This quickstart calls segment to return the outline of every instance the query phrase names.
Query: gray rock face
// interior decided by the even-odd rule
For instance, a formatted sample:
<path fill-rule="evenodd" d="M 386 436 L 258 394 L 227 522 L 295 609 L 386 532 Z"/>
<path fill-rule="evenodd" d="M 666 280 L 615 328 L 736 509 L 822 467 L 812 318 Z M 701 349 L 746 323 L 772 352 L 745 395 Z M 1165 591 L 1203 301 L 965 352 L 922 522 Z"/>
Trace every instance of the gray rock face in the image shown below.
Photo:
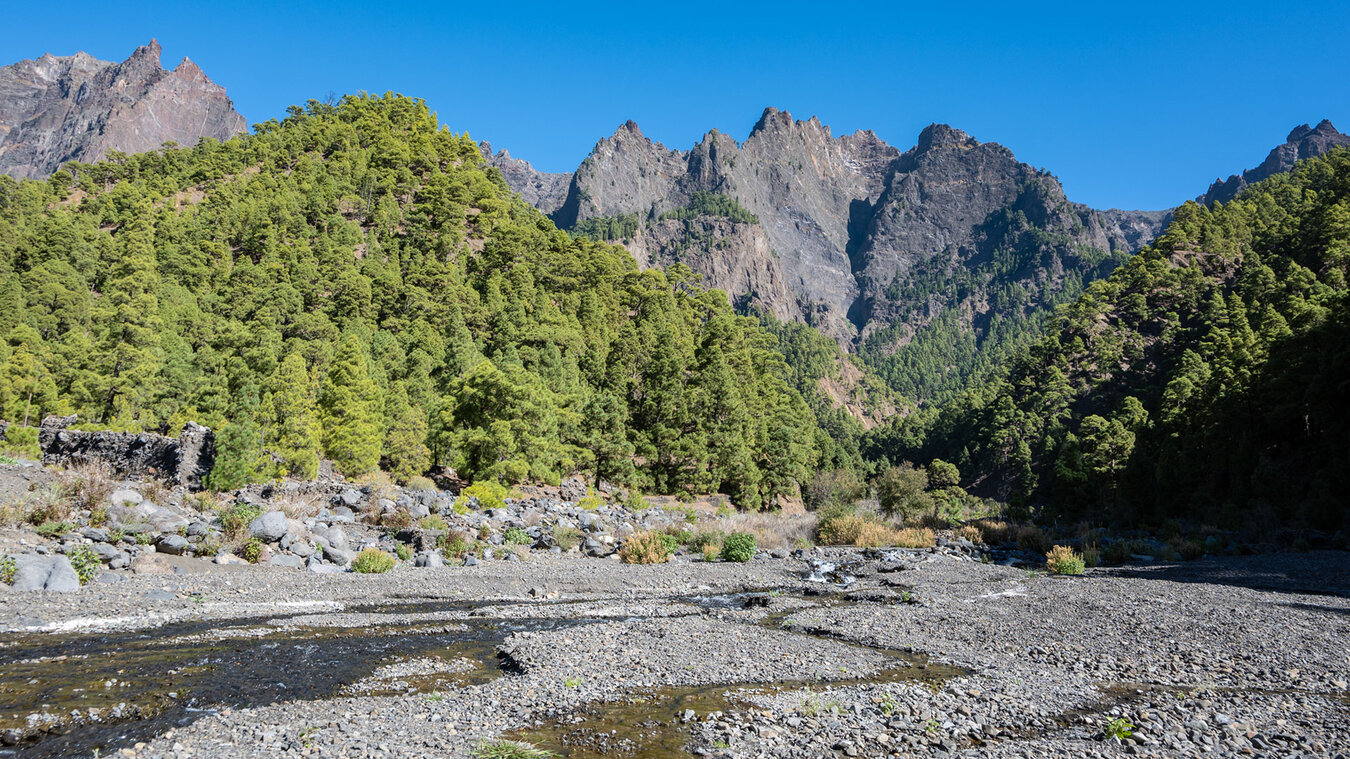
<path fill-rule="evenodd" d="M 272 511 L 261 515 L 253 520 L 248 527 L 250 536 L 267 543 L 279 542 L 289 531 L 289 523 L 284 513 L 277 511 Z"/>
<path fill-rule="evenodd" d="M 521 195 L 523 200 L 548 214 L 554 214 L 565 202 L 572 175 L 563 173 L 550 173 L 538 171 L 527 161 L 513 157 L 505 149 L 493 155 L 491 143 L 484 141 L 479 146 L 486 164 L 500 171 L 508 186 Z"/>
<path fill-rule="evenodd" d="M 1225 180 L 1216 180 L 1205 194 L 1197 198 L 1197 202 L 1207 206 L 1217 202 L 1227 203 L 1249 185 L 1289 170 L 1297 161 L 1319 156 L 1338 146 L 1350 145 L 1350 136 L 1339 132 L 1330 121 L 1325 119 L 1314 127 L 1304 124 L 1292 130 L 1284 143 L 1271 150 L 1266 159 L 1257 167 L 1246 170 L 1240 175 L 1233 175 Z"/>
<path fill-rule="evenodd" d="M 248 129 L 245 119 L 235 111 L 224 89 L 214 83 L 187 57 L 171 72 L 160 65 L 160 47 L 154 39 L 120 63 L 103 62 L 82 52 L 61 58 L 49 54 L 0 68 L 0 172 L 16 178 L 45 178 L 70 160 L 92 163 L 103 159 L 111 151 L 134 153 L 157 149 L 168 140 L 189 147 L 204 137 L 224 140 Z"/>
<path fill-rule="evenodd" d="M 121 476 L 154 478 L 195 490 L 201 490 L 202 480 L 214 464 L 214 435 L 210 429 L 191 423 L 187 424 L 177 439 L 154 434 L 100 431 L 92 432 L 66 429 L 77 421 L 77 416 L 47 417 L 39 427 L 39 444 L 43 453 L 43 464 L 50 466 L 65 466 L 88 462 L 103 462 Z M 133 490 L 119 490 L 114 494 L 113 502 L 141 503 L 142 497 Z"/>
<path fill-rule="evenodd" d="M 74 592 L 79 591 L 80 587 L 79 577 L 69 560 L 64 555 L 58 555 L 53 558 L 49 575 L 45 580 L 44 589 L 53 592 Z"/>
<path fill-rule="evenodd" d="M 444 564 L 440 553 L 435 551 L 423 551 L 418 554 L 415 559 L 415 566 L 427 568 L 442 567 Z"/>

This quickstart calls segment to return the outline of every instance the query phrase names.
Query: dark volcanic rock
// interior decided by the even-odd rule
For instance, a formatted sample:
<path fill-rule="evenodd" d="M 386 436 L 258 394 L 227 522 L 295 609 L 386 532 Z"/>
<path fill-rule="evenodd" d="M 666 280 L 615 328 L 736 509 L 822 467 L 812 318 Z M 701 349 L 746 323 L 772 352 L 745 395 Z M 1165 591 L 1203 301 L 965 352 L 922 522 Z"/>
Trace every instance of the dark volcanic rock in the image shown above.
<path fill-rule="evenodd" d="M 78 463 L 101 462 L 123 476 L 139 476 L 159 479 L 195 490 L 201 489 L 203 479 L 210 471 L 214 463 L 214 433 L 208 428 L 192 423 L 186 424 L 178 439 L 150 433 L 68 430 L 76 420 L 74 415 L 66 417 L 49 417 L 42 422 L 39 433 L 39 443 L 44 464 L 50 466 L 67 466 Z"/>
<path fill-rule="evenodd" d="M 1313 128 L 1305 124 L 1295 128 L 1288 136 L 1285 143 L 1274 148 L 1259 166 L 1245 171 L 1240 175 L 1232 175 L 1226 180 L 1216 180 L 1205 194 L 1197 198 L 1197 202 L 1207 206 L 1217 202 L 1227 203 L 1249 185 L 1290 169 L 1297 161 L 1322 155 L 1337 146 L 1350 145 L 1350 136 L 1337 131 L 1330 121 L 1325 119 Z"/>
<path fill-rule="evenodd" d="M 116 64 L 96 59 L 82 52 L 65 58 L 47 55 L 0 68 L 0 172 L 16 178 L 45 178 L 70 160 L 92 163 L 105 158 L 110 151 L 134 153 L 157 149 L 167 141 L 191 146 L 204 136 L 224 140 L 247 129 L 245 119 L 235 111 L 223 88 L 211 81 L 196 64 L 186 58 L 171 72 L 160 65 L 160 47 L 155 40 L 136 50 L 127 60 Z"/>

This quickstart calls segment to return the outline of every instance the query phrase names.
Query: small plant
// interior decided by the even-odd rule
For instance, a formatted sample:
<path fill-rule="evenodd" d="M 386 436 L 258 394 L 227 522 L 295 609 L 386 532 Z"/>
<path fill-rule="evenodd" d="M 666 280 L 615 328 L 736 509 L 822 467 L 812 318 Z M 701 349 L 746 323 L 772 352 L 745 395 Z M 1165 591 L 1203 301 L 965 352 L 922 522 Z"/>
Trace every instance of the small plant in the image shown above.
<path fill-rule="evenodd" d="M 805 538 L 798 538 L 794 540 L 793 545 L 794 549 L 798 550 L 809 551 L 814 547 L 811 541 Z"/>
<path fill-rule="evenodd" d="M 964 539 L 973 544 L 979 544 L 984 542 L 983 532 L 977 527 L 973 525 L 967 525 L 959 528 L 955 533 L 958 538 Z"/>
<path fill-rule="evenodd" d="M 405 529 L 411 527 L 414 522 L 412 515 L 406 511 L 396 509 L 388 513 L 381 514 L 378 520 L 379 525 L 388 528 L 396 530 Z"/>
<path fill-rule="evenodd" d="M 1135 726 L 1123 717 L 1118 717 L 1107 723 L 1103 730 L 1103 734 L 1106 739 L 1116 739 L 1122 741 L 1132 736 L 1133 730 Z"/>
<path fill-rule="evenodd" d="M 565 551 L 569 551 L 578 546 L 582 541 L 582 533 L 578 528 L 558 527 L 553 528 L 553 537 L 556 544 Z"/>
<path fill-rule="evenodd" d="M 564 680 L 564 686 L 570 688 L 578 688 L 581 684 L 581 679 L 578 677 L 569 677 Z"/>
<path fill-rule="evenodd" d="M 90 526 L 95 527 L 101 527 L 109 521 L 110 516 L 108 510 L 105 506 L 100 505 L 95 507 L 90 511 L 89 522 Z"/>
<path fill-rule="evenodd" d="M 693 548 L 697 550 L 702 550 L 710 546 L 715 546 L 719 548 L 725 536 L 721 531 L 715 530 L 703 530 L 695 533 L 688 544 Z"/>
<path fill-rule="evenodd" d="M 413 554 L 411 548 L 406 544 L 401 543 L 396 544 L 394 552 L 397 558 L 404 561 L 407 561 L 411 559 Z"/>
<path fill-rule="evenodd" d="M 504 740 L 496 740 L 477 743 L 470 755 L 476 759 L 545 759 L 558 756 L 555 753 L 537 748 L 526 743 Z"/>
<path fill-rule="evenodd" d="M 1046 565 L 1049 572 L 1061 575 L 1079 575 L 1083 574 L 1085 567 L 1083 558 L 1069 547 L 1056 545 L 1046 555 Z"/>
<path fill-rule="evenodd" d="M 506 487 L 494 480 L 481 480 L 474 483 L 462 491 L 461 496 L 469 498 L 476 498 L 480 509 L 504 508 L 506 499 L 511 493 Z"/>
<path fill-rule="evenodd" d="M 462 532 L 456 531 L 440 537 L 440 548 L 443 555 L 447 560 L 460 559 L 472 550 L 472 544 Z"/>
<path fill-rule="evenodd" d="M 408 479 L 405 488 L 411 491 L 436 492 L 437 488 L 432 480 L 423 476 L 413 476 Z"/>
<path fill-rule="evenodd" d="M 622 562 L 630 564 L 656 564 L 668 561 L 670 553 L 660 534 L 650 531 L 643 531 L 635 534 L 625 541 L 619 552 Z"/>
<path fill-rule="evenodd" d="M 456 499 L 452 504 L 451 508 L 452 512 L 458 515 L 463 516 L 470 513 L 470 509 L 467 503 L 464 499 Z"/>
<path fill-rule="evenodd" d="M 603 500 L 593 490 L 576 502 L 577 507 L 588 511 L 597 509 L 603 505 Z"/>
<path fill-rule="evenodd" d="M 441 531 L 446 530 L 448 526 L 444 519 L 439 515 L 434 514 L 423 517 L 419 520 L 419 526 L 425 530 L 434 530 Z"/>
<path fill-rule="evenodd" d="M 677 552 L 681 545 L 678 537 L 667 532 L 658 533 L 658 537 L 666 547 L 667 553 L 672 554 Z"/>
<path fill-rule="evenodd" d="M 88 584 L 96 578 L 102 566 L 100 557 L 91 549 L 85 546 L 80 546 L 68 552 L 67 557 L 79 578 L 80 585 Z"/>
<path fill-rule="evenodd" d="M 9 556 L 0 557 L 0 583 L 7 584 L 12 584 L 17 571 L 17 567 L 15 559 Z"/>
<path fill-rule="evenodd" d="M 705 562 L 715 562 L 719 557 L 721 548 L 720 544 L 712 544 L 704 547 L 702 551 L 702 557 Z"/>
<path fill-rule="evenodd" d="M 154 533 L 149 531 L 145 531 L 136 534 L 135 538 L 137 545 L 152 545 L 155 541 L 156 537 Z"/>
<path fill-rule="evenodd" d="M 940 729 L 941 725 L 939 721 L 934 718 L 930 718 L 925 724 L 925 730 L 930 734 L 935 734 Z"/>
<path fill-rule="evenodd" d="M 375 548 L 366 548 L 359 553 L 352 563 L 352 568 L 354 572 L 366 574 L 370 573 L 379 574 L 390 571 L 395 565 L 395 558 L 385 551 Z"/>
<path fill-rule="evenodd" d="M 485 524 L 480 526 L 477 535 L 478 540 L 483 541 L 488 540 L 492 533 L 491 528 Z"/>
<path fill-rule="evenodd" d="M 905 548 L 928 548 L 936 544 L 936 538 L 934 532 L 927 528 L 907 528 L 897 531 L 895 538 L 895 545 Z"/>
<path fill-rule="evenodd" d="M 261 514 L 261 508 L 247 503 L 236 503 L 229 508 L 219 512 L 217 518 L 221 526 L 222 531 L 228 540 L 234 541 L 243 538 L 247 531 L 249 524 Z"/>
<path fill-rule="evenodd" d="M 211 538 L 204 538 L 195 547 L 195 554 L 200 557 L 213 557 L 219 554 L 225 546 L 221 541 Z"/>
<path fill-rule="evenodd" d="M 261 541 L 255 538 L 250 538 L 239 548 L 238 555 L 250 564 L 256 564 L 261 561 L 265 547 Z M 142 536 L 138 535 L 138 540 Z"/>
<path fill-rule="evenodd" d="M 36 527 L 37 534 L 46 537 L 56 539 L 74 530 L 74 524 L 64 521 L 46 521 Z"/>
<path fill-rule="evenodd" d="M 742 563 L 750 561 L 754 556 L 757 550 L 756 540 L 753 534 L 742 532 L 736 532 L 727 536 L 722 545 L 720 555 L 723 560 Z"/>
<path fill-rule="evenodd" d="M 883 693 L 880 702 L 880 708 L 884 716 L 889 716 L 895 712 L 899 705 L 894 696 L 889 693 Z"/>
<path fill-rule="evenodd" d="M 528 545 L 533 543 L 533 540 L 525 530 L 518 527 L 510 527 L 503 533 L 503 540 L 506 545 Z"/>

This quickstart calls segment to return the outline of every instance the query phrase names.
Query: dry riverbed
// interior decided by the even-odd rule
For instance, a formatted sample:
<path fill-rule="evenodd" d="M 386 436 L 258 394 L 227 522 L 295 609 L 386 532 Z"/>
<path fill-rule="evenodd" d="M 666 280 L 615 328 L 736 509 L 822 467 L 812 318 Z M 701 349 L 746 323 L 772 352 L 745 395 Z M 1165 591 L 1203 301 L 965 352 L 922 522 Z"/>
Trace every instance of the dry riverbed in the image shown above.
<path fill-rule="evenodd" d="M 126 576 L 69 594 L 0 593 L 0 755 L 191 757 L 468 757 L 500 740 L 522 741 L 567 756 L 661 757 L 684 750 L 705 757 L 934 756 L 1350 756 L 1350 554 L 1339 552 L 1212 558 L 1180 565 L 1093 570 L 1081 578 L 1059 578 L 932 553 L 836 552 L 735 564 L 688 561 L 632 567 L 612 560 L 550 555 L 467 567 L 399 568 L 387 575 L 313 574 L 279 568 L 220 566 L 184 557 L 178 573 Z"/>

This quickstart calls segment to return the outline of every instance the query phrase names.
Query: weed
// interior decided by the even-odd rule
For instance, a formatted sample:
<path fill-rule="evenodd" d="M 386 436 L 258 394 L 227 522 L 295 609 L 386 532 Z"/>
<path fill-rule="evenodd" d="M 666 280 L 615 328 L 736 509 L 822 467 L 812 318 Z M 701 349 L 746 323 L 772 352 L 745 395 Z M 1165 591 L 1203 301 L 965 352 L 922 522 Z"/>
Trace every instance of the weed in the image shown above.
<path fill-rule="evenodd" d="M 594 491 L 590 491 L 586 496 L 578 500 L 576 504 L 578 508 L 589 511 L 598 509 L 603 504 L 603 500 Z M 640 501 L 641 497 L 637 495 L 637 499 Z"/>
<path fill-rule="evenodd" d="M 757 544 L 754 536 L 748 533 L 738 532 L 729 535 L 723 542 L 719 556 L 724 560 L 743 563 L 752 560 L 757 550 Z"/>
<path fill-rule="evenodd" d="M 797 538 L 793 543 L 793 547 L 798 550 L 808 551 L 812 549 L 813 545 L 809 539 L 803 538 Z"/>
<path fill-rule="evenodd" d="M 658 564 L 668 561 L 670 553 L 660 534 L 650 531 L 643 531 L 635 534 L 625 541 L 619 552 L 620 557 L 624 563 L 633 564 Z"/>
<path fill-rule="evenodd" d="M 96 578 L 102 566 L 101 559 L 93 550 L 85 546 L 80 546 L 68 552 L 67 557 L 77 574 L 81 585 L 87 584 Z"/>
<path fill-rule="evenodd" d="M 477 759 L 544 759 L 557 756 L 557 754 L 523 743 L 505 740 L 482 741 L 472 749 L 471 756 Z"/>
<path fill-rule="evenodd" d="M 510 496 L 510 492 L 505 486 L 494 480 L 481 480 L 474 483 L 462 491 L 461 496 L 476 499 L 479 509 L 486 509 L 501 508 L 505 506 L 505 499 Z"/>
<path fill-rule="evenodd" d="M 110 516 L 106 506 L 99 505 L 94 507 L 91 511 L 88 521 L 90 526 L 95 527 L 101 527 L 109 521 Z"/>
<path fill-rule="evenodd" d="M 237 502 L 229 508 L 219 512 L 217 518 L 221 526 L 222 531 L 228 540 L 235 541 L 243 538 L 247 531 L 249 524 L 261 514 L 261 508 L 247 503 Z"/>
<path fill-rule="evenodd" d="M 504 532 L 503 539 L 505 544 L 510 545 L 529 545 L 533 543 L 533 540 L 526 531 L 518 527 L 510 527 Z"/>
<path fill-rule="evenodd" d="M 569 677 L 564 680 L 565 687 L 572 688 L 578 688 L 581 684 L 581 679 L 578 677 Z"/>
<path fill-rule="evenodd" d="M 934 718 L 930 718 L 925 724 L 925 730 L 930 734 L 935 734 L 940 729 L 941 725 L 939 721 Z"/>
<path fill-rule="evenodd" d="M 472 550 L 472 543 L 463 532 L 455 531 L 442 536 L 439 541 L 442 554 L 447 559 L 460 559 Z"/>
<path fill-rule="evenodd" d="M 980 528 L 973 525 L 967 525 L 959 528 L 956 532 L 956 536 L 966 540 L 973 544 L 980 544 L 984 542 L 984 535 Z"/>
<path fill-rule="evenodd" d="M 406 544 L 400 543 L 395 546 L 394 553 L 399 560 L 407 561 L 411 559 L 413 554 L 411 548 Z"/>
<path fill-rule="evenodd" d="M 64 521 L 46 521 L 36 527 L 37 534 L 46 537 L 56 539 L 74 530 L 74 524 Z"/>
<path fill-rule="evenodd" d="M 894 696 L 889 693 L 883 693 L 880 702 L 880 708 L 883 715 L 889 716 L 895 712 L 899 705 Z"/>
<path fill-rule="evenodd" d="M 448 526 L 444 519 L 439 515 L 434 514 L 423 517 L 419 520 L 419 526 L 425 530 L 434 530 L 441 531 L 446 530 Z"/>
<path fill-rule="evenodd" d="M 582 543 L 582 533 L 579 529 L 559 526 L 553 529 L 553 537 L 556 544 L 565 551 L 570 551 Z"/>
<path fill-rule="evenodd" d="M 0 583 L 7 584 L 12 584 L 17 571 L 17 567 L 15 559 L 9 556 L 2 556 L 0 559 Z"/>
<path fill-rule="evenodd" d="M 155 542 L 155 536 L 153 532 L 145 531 L 136 534 L 135 538 L 137 545 L 149 545 Z"/>
<path fill-rule="evenodd" d="M 452 508 L 453 513 L 462 516 L 466 515 L 470 513 L 470 509 L 465 500 L 459 499 L 457 498 L 453 503 L 451 508 Z"/>
<path fill-rule="evenodd" d="M 925 548 L 935 546 L 936 538 L 934 532 L 927 528 L 907 528 L 897 531 L 895 538 L 895 545 L 905 548 Z"/>
<path fill-rule="evenodd" d="M 1114 738 L 1122 741 L 1132 736 L 1132 732 L 1135 726 L 1123 717 L 1119 717 L 1111 720 L 1104 728 L 1103 733 L 1105 738 L 1108 739 Z"/>
<path fill-rule="evenodd" d="M 371 573 L 378 574 L 390 571 L 395 565 L 395 558 L 387 552 L 374 548 L 366 548 L 359 553 L 352 563 L 353 571 L 359 573 Z"/>
<path fill-rule="evenodd" d="M 124 530 L 120 528 L 113 528 L 108 531 L 109 541 L 111 543 L 117 543 L 122 542 L 126 534 Z"/>
<path fill-rule="evenodd" d="M 224 549 L 224 545 L 221 541 L 211 538 L 205 538 L 196 545 L 195 552 L 198 557 L 213 557 L 217 555 Z"/>
<path fill-rule="evenodd" d="M 1083 558 L 1069 547 L 1056 545 L 1046 555 L 1047 569 L 1054 574 L 1067 575 L 1079 575 L 1083 574 L 1085 567 Z"/>
<path fill-rule="evenodd" d="M 705 562 L 712 562 L 717 560 L 720 554 L 720 545 L 708 545 L 703 548 L 702 557 Z"/>
<path fill-rule="evenodd" d="M 422 476 L 413 476 L 408 479 L 406 485 L 406 489 L 412 491 L 435 492 L 437 489 L 433 481 L 426 477 Z"/>
<path fill-rule="evenodd" d="M 255 538 L 250 538 L 239 548 L 239 555 L 250 564 L 256 564 L 261 561 L 265 546 L 261 541 Z M 142 536 L 138 535 L 138 541 Z"/>

